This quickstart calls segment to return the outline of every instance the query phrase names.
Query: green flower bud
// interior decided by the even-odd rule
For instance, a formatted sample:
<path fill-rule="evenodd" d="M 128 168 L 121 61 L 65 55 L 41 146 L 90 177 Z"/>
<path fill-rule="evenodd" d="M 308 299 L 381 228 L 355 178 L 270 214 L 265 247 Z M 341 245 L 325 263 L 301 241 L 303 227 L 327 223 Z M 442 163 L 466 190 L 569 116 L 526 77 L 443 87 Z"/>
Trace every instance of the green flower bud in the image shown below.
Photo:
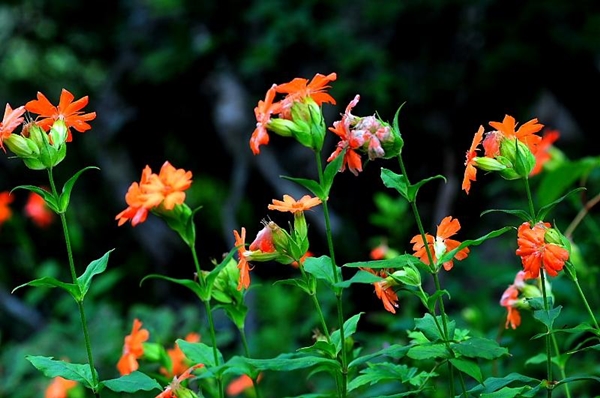
<path fill-rule="evenodd" d="M 197 394 L 195 393 L 191 390 L 185 387 L 179 386 L 176 390 L 174 395 L 178 398 L 198 398 Z"/>
<path fill-rule="evenodd" d="M 10 151 L 20 158 L 36 158 L 39 154 L 39 149 L 33 141 L 18 134 L 11 134 L 2 142 L 8 147 Z"/>
<path fill-rule="evenodd" d="M 404 266 L 404 268 L 396 271 L 392 274 L 386 279 L 390 279 L 390 278 L 396 282 L 402 283 L 406 285 L 413 286 L 420 286 L 422 282 L 420 273 L 416 267 L 412 265 L 408 264 Z M 390 283 L 390 285 L 394 285 L 396 283 Z"/>
<path fill-rule="evenodd" d="M 502 163 L 494 158 L 488 157 L 475 157 L 473 160 L 477 168 L 478 168 L 484 171 L 500 171 L 504 170 L 508 167 Z"/>
<path fill-rule="evenodd" d="M 507 158 L 513 166 L 515 173 L 519 176 L 518 178 L 527 178 L 535 166 L 536 160 L 534 155 L 526 144 L 516 139 L 503 139 L 500 145 L 500 155 Z"/>

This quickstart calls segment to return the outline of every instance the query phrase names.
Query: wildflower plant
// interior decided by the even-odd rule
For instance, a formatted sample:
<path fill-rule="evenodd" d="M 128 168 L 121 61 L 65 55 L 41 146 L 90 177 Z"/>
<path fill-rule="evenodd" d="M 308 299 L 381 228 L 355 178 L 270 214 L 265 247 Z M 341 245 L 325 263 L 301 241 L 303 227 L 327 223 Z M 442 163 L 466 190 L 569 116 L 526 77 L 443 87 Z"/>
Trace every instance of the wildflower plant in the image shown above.
<path fill-rule="evenodd" d="M 538 206 L 530 185 L 530 177 L 545 173 L 544 165 L 559 157 L 549 155 L 558 133 L 537 134 L 545 128 L 536 118 L 519 126 L 514 117 L 506 115 L 502 122 L 489 121 L 490 131 L 480 125 L 466 154 L 462 190 L 468 196 L 480 171 L 497 174 L 509 184 L 521 184 L 525 199 L 523 208 L 486 210 L 481 217 L 493 212 L 514 217 L 517 221 L 468 240 L 461 236 L 461 221 L 449 214 L 442 218 L 434 231 L 426 231 L 417 196 L 424 184 L 448 181 L 440 174 L 412 183 L 403 156 L 405 142 L 399 127 L 400 106 L 390 124 L 375 113 L 368 116 L 353 115 L 361 96 L 353 97 L 339 120 L 327 126 L 322 107 L 337 103 L 328 91 L 337 78 L 336 72 L 272 85 L 254 109 L 256 127 L 249 137 L 249 149 L 256 157 L 272 138 L 283 137 L 314 155 L 317 179 L 282 175 L 307 191 L 297 199 L 286 193 L 265 206 L 265 210 L 279 212 L 290 221 L 282 227 L 267 217 L 255 222 L 261 226 L 256 233 L 244 225 L 232 231 L 235 244 L 229 251 L 205 263 L 197 256 L 196 215 L 203 207 L 188 205 L 186 192 L 193 183 L 193 173 L 166 160 L 156 174 L 148 165 L 142 171 L 140 180 L 131 184 L 124 198 L 126 207 L 111 220 L 121 226 L 141 227 L 150 215 L 164 221 L 189 249 L 191 259 L 187 279 L 152 273 L 140 280 L 142 290 L 147 279 L 156 279 L 184 287 L 198 298 L 206 315 L 208 336 L 193 331 L 167 346 L 155 340 L 141 319 L 134 318 L 129 334 L 124 330 L 123 349 L 113 369 L 119 376 L 106 378 L 96 372 L 83 303 L 93 278 L 106 270 L 111 249 L 79 273 L 70 246 L 66 214 L 76 181 L 90 166 L 77 171 L 58 192 L 52 171 L 64 160 L 73 131 L 89 131 L 96 113 L 84 113 L 87 97 L 74 101 L 74 96 L 64 89 L 56 108 L 39 92 L 36 100 L 14 109 L 7 104 L 0 130 L 0 147 L 7 148 L 31 170 L 47 170 L 50 189 L 27 185 L 16 187 L 34 192 L 59 216 L 64 234 L 71 279 L 70 283 L 46 276 L 16 287 L 58 287 L 68 292 L 78 305 L 88 363 L 76 364 L 40 356 L 27 356 L 30 362 L 52 380 L 51 389 L 88 388 L 97 398 L 107 389 L 119 393 L 151 392 L 157 397 L 216 397 L 244 393 L 258 398 L 272 395 L 263 388 L 272 372 L 308 371 L 311 377 L 324 375 L 327 381 L 305 389 L 304 397 L 496 396 L 507 397 L 562 394 L 571 398 L 571 385 L 576 382 L 600 382 L 599 376 L 570 369 L 567 361 L 578 354 L 599 349 L 600 327 L 577 277 L 577 246 L 570 238 L 575 223 L 564 234 L 550 214 L 554 208 L 584 188 L 575 189 Z M 447 309 L 457 292 L 443 285 L 481 244 L 514 233 L 515 278 L 497 301 L 508 312 L 502 326 L 512 332 L 525 322 L 523 314 L 530 311 L 539 331 L 530 340 L 543 342 L 543 349 L 529 362 L 545 364 L 544 377 L 513 372 L 502 375 L 485 373 L 489 367 L 512 355 L 499 342 L 460 326 Z M 392 168 L 381 167 L 381 183 L 406 203 L 417 227 L 411 240 L 405 243 L 413 252 L 381 242 L 367 259 L 340 264 L 329 209 L 334 180 L 347 171 L 359 179 L 367 164 L 392 161 Z M 300 310 L 310 311 L 313 333 L 312 344 L 267 359 L 252 351 L 253 345 L 246 333 L 248 292 L 262 287 L 255 283 L 254 270 L 266 262 L 291 267 L 292 277 L 274 282 L 288 289 L 296 289 L 309 300 Z M 348 313 L 349 290 L 358 285 L 371 287 L 387 316 L 398 317 L 411 297 L 424 309 L 396 339 L 369 351 L 364 350 L 359 332 L 364 312 Z M 564 276 L 573 284 L 589 318 L 555 326 L 563 308 L 553 293 L 553 280 Z M 232 353 L 219 346 L 213 312 L 222 310 L 237 330 L 242 352 Z M 326 235 L 326 254 L 317 255 L 312 246 L 313 236 L 305 214 L 318 208 L 323 215 Z M 589 337 L 572 348 L 558 342 L 564 335 L 585 333 Z M 0 222 L 10 217 L 10 195 L 0 194 Z M 339 139 L 334 148 L 324 147 L 328 131 Z M 334 306 L 325 305 L 327 295 L 334 298 Z M 32 120 L 26 112 L 39 115 Z"/>

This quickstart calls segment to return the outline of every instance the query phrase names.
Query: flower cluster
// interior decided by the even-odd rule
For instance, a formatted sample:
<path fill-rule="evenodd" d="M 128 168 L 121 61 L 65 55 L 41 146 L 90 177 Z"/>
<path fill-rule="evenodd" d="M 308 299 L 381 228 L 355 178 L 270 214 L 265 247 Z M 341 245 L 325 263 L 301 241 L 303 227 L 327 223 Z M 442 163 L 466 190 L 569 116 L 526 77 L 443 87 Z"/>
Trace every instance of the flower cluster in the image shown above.
<path fill-rule="evenodd" d="M 521 257 L 523 268 L 533 278 L 539 277 L 540 270 L 546 271 L 548 275 L 554 277 L 562 270 L 565 263 L 569 257 L 569 251 L 565 248 L 568 244 L 565 238 L 555 229 L 551 228 L 551 224 L 546 222 L 540 222 L 533 224 L 525 222 L 518 227 L 518 248 L 515 253 Z"/>
<path fill-rule="evenodd" d="M 466 167 L 462 184 L 462 189 L 468 194 L 471 186 L 471 182 L 476 181 L 476 175 L 477 169 L 499 172 L 502 177 L 509 180 L 529 177 L 533 173 L 537 173 L 544 162 L 550 159 L 546 156 L 548 147 L 558 136 L 554 134 L 547 137 L 542 147 L 542 137 L 536 134 L 545 126 L 539 123 L 537 118 L 532 119 L 518 128 L 514 117 L 506 114 L 502 122 L 490 121 L 489 125 L 495 129 L 486 133 L 482 125 L 480 126 L 466 155 L 465 167 Z M 484 156 L 478 156 L 477 152 L 481 143 L 484 149 Z M 541 152 L 536 159 L 537 151 Z"/>
<path fill-rule="evenodd" d="M 177 169 L 167 161 L 161 167 L 159 174 L 153 173 L 150 167 L 146 166 L 143 171 L 140 182 L 135 182 L 131 184 L 126 194 L 125 199 L 128 207 L 117 215 L 115 218 L 120 226 L 130 220 L 133 227 L 145 221 L 149 211 L 173 210 L 176 205 L 183 205 L 186 196 L 185 191 L 191 186 L 192 180 L 192 172 L 181 169 Z"/>
<path fill-rule="evenodd" d="M 66 157 L 66 148 L 65 143 L 72 141 L 71 128 L 83 133 L 91 128 L 88 122 L 96 118 L 96 112 L 83 113 L 82 109 L 88 104 L 88 97 L 86 96 L 74 101 L 74 96 L 67 90 L 63 88 L 58 106 L 53 106 L 50 102 L 41 92 L 37 92 L 37 99 L 29 101 L 24 106 L 20 106 L 14 109 L 7 103 L 3 119 L 0 123 L 0 147 L 6 152 L 5 145 L 31 169 L 40 170 L 51 168 L 60 163 Z M 26 123 L 24 115 L 26 111 L 38 115 L 33 121 Z M 14 133 L 18 126 L 23 126 L 19 135 Z"/>

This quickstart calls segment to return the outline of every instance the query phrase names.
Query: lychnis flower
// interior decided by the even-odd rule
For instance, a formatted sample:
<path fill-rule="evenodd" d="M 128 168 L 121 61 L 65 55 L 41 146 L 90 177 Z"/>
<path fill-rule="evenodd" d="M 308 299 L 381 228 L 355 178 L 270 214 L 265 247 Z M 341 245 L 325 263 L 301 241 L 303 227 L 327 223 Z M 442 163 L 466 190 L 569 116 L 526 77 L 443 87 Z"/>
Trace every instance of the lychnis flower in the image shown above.
<path fill-rule="evenodd" d="M 425 244 L 421 235 L 417 235 L 412 238 L 410 242 L 413 243 L 414 256 L 418 257 L 422 262 L 429 265 L 430 263 L 427 251 L 427 246 L 436 266 L 435 269 L 438 269 L 438 260 L 446 253 L 453 250 L 459 246 L 461 242 L 449 238 L 456 234 L 460 229 L 460 224 L 458 220 L 447 215 L 437 227 L 436 237 L 429 234 L 425 234 L 426 240 Z M 463 248 L 455 254 L 454 259 L 459 260 L 465 259 L 469 253 L 469 248 Z M 444 269 L 449 272 L 453 267 L 453 259 L 446 261 L 443 265 Z"/>
<path fill-rule="evenodd" d="M 552 277 L 556 276 L 562 269 L 569 256 L 569 251 L 565 248 L 562 240 L 559 235 L 558 231 L 552 228 L 550 223 L 540 221 L 532 226 L 529 222 L 522 223 L 518 229 L 518 248 L 515 253 L 521 257 L 522 263 L 525 271 L 529 273 L 533 278 L 538 277 L 541 269 L 545 270 Z"/>
<path fill-rule="evenodd" d="M 396 308 L 398 308 L 398 297 L 392 286 L 390 284 L 385 278 L 387 278 L 388 274 L 387 270 L 374 270 L 370 268 L 359 268 L 362 270 L 378 276 L 385 279 L 373 283 L 375 290 L 376 295 L 382 302 L 386 310 L 394 314 L 396 313 Z"/>
<path fill-rule="evenodd" d="M 141 328 L 143 323 L 137 319 L 134 320 L 131 333 L 124 338 L 124 343 L 121 357 L 117 364 L 117 368 L 121 375 L 126 375 L 131 373 L 139 368 L 138 360 L 144 353 L 143 343 L 149 339 L 149 331 Z"/>

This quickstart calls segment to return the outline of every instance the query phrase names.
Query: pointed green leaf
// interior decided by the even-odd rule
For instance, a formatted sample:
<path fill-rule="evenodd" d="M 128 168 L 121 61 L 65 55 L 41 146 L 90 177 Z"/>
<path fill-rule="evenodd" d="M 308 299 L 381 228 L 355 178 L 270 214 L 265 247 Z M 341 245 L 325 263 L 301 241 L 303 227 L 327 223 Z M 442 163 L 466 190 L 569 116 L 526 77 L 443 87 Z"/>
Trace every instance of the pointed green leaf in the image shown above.
<path fill-rule="evenodd" d="M 390 259 L 379 260 L 363 261 L 347 263 L 342 266 L 347 267 L 356 268 L 360 267 L 361 268 L 382 269 L 384 268 L 389 269 L 401 269 L 408 265 L 416 265 L 420 267 L 425 269 L 429 269 L 429 266 L 420 261 L 418 258 L 411 254 L 402 254 Z"/>
<path fill-rule="evenodd" d="M 181 339 L 177 339 L 176 342 L 180 349 L 182 350 L 186 357 L 196 364 L 203 364 L 207 367 L 214 367 L 216 366 L 213 347 L 212 347 L 200 342 L 189 342 L 185 340 Z M 219 364 L 223 364 L 223 357 L 221 353 L 217 350 L 217 354 Z"/>
<path fill-rule="evenodd" d="M 439 340 L 443 340 L 443 337 L 440 331 L 440 328 L 442 324 L 441 316 L 436 316 L 435 320 L 431 314 L 427 313 L 421 318 L 415 318 L 415 330 L 421 331 L 429 340 L 434 342 Z M 453 338 L 455 323 L 456 322 L 452 321 L 448 323 L 448 329 L 449 337 Z"/>
<path fill-rule="evenodd" d="M 314 292 L 312 292 L 310 287 L 307 283 L 307 282 L 301 279 L 295 278 L 290 278 L 288 279 L 276 280 L 273 284 L 273 285 L 280 284 L 296 286 L 308 294 L 312 294 Z"/>
<path fill-rule="evenodd" d="M 47 378 L 53 378 L 59 376 L 69 380 L 73 380 L 78 382 L 88 388 L 95 390 L 98 389 L 93 384 L 92 373 L 88 364 L 76 364 L 67 362 L 60 360 L 54 360 L 53 357 L 35 356 L 30 355 L 25 357 L 32 365 L 43 373 Z"/>
<path fill-rule="evenodd" d="M 477 246 L 490 239 L 494 238 L 514 229 L 515 228 L 507 226 L 497 230 L 495 230 L 479 238 L 472 240 L 466 240 L 462 242 L 459 246 L 452 250 L 444 254 L 438 261 L 439 264 L 442 264 L 450 260 L 461 250 L 466 247 Z"/>
<path fill-rule="evenodd" d="M 562 306 L 557 306 L 547 311 L 543 309 L 537 310 L 533 312 L 533 317 L 542 323 L 550 330 L 552 330 L 552 326 L 556 318 L 559 316 Z"/>
<path fill-rule="evenodd" d="M 397 174 L 388 169 L 382 168 L 381 171 L 381 179 L 386 187 L 395 189 L 406 199 L 411 203 L 415 202 L 418 191 L 425 183 L 438 179 L 442 179 L 446 182 L 446 178 L 442 175 L 438 175 L 424 179 L 414 184 L 410 185 L 404 175 Z"/>
<path fill-rule="evenodd" d="M 419 360 L 428 359 L 445 359 L 449 358 L 449 353 L 447 349 L 445 344 L 441 343 L 434 343 L 430 344 L 424 344 L 411 347 L 407 352 L 407 356 L 413 359 Z"/>
<path fill-rule="evenodd" d="M 281 176 L 281 178 L 295 182 L 304 187 L 315 195 L 323 201 L 327 200 L 328 193 L 326 195 L 321 187 L 316 181 L 308 179 L 300 178 L 296 178 L 285 176 Z"/>
<path fill-rule="evenodd" d="M 337 272 L 337 280 L 341 280 L 341 271 L 338 266 L 334 271 L 331 259 L 327 256 L 321 256 L 319 257 L 309 257 L 305 259 L 304 266 L 304 270 L 308 273 L 312 275 L 316 278 L 327 282 L 332 287 L 335 283 L 335 279 L 334 272 Z"/>
<path fill-rule="evenodd" d="M 300 369 L 304 369 L 313 367 L 320 366 L 330 371 L 340 371 L 340 365 L 339 361 L 331 359 L 310 355 L 306 355 L 294 353 L 284 353 L 274 358 L 266 359 L 255 359 L 237 356 L 232 357 L 227 363 L 230 366 L 238 365 L 240 363 L 244 363 L 252 366 L 261 371 L 267 370 L 280 371 L 292 371 Z"/>
<path fill-rule="evenodd" d="M 508 349 L 500 346 L 496 341 L 485 338 L 474 337 L 464 340 L 458 343 L 452 343 L 451 347 L 453 351 L 462 356 L 470 358 L 481 358 L 491 360 L 499 358 L 508 355 Z"/>
<path fill-rule="evenodd" d="M 322 189 L 323 189 L 322 196 L 318 196 L 322 201 L 326 201 L 328 199 L 329 193 L 333 183 L 335 177 L 338 173 L 342 165 L 343 160 L 347 149 L 345 149 L 327 165 L 324 171 Z"/>
<path fill-rule="evenodd" d="M 552 202 L 563 194 L 573 184 L 589 173 L 600 164 L 600 157 L 586 157 L 571 161 L 566 161 L 553 170 L 548 170 L 541 174 L 541 181 L 537 188 L 537 196 L 542 207 Z"/>
<path fill-rule="evenodd" d="M 82 301 L 88 291 L 91 284 L 91 280 L 93 276 L 104 272 L 107 266 L 109 255 L 114 249 L 112 249 L 107 252 L 99 259 L 92 261 L 81 276 L 76 279 L 79 285 L 81 295 L 79 296 Z"/>
<path fill-rule="evenodd" d="M 297 350 L 298 352 L 306 354 L 316 354 L 319 356 L 325 356 L 329 358 L 335 359 L 337 354 L 335 345 L 324 340 L 317 340 L 312 346 L 308 347 L 303 347 Z"/>
<path fill-rule="evenodd" d="M 354 315 L 344 322 L 343 331 L 344 329 L 344 337 L 347 338 L 353 335 L 356 331 L 357 324 L 363 312 Z M 336 347 L 336 354 L 341 352 L 342 346 L 340 330 L 335 330 L 331 335 L 331 341 Z"/>
<path fill-rule="evenodd" d="M 531 220 L 532 216 L 527 212 L 523 210 L 517 209 L 518 210 L 500 209 L 489 209 L 483 212 L 479 215 L 482 216 L 491 213 L 495 212 L 499 212 L 508 214 L 513 215 L 517 217 L 523 221 L 527 221 Z"/>
<path fill-rule="evenodd" d="M 384 362 L 382 363 L 368 364 L 370 366 L 360 371 L 362 373 L 351 381 L 348 386 L 348 392 L 364 385 L 374 385 L 391 381 L 396 381 L 405 384 L 413 377 L 417 370 L 414 368 L 410 368 L 404 364 L 396 364 Z"/>
<path fill-rule="evenodd" d="M 354 274 L 351 278 L 342 282 L 335 284 L 336 287 L 345 288 L 349 287 L 351 284 L 355 283 L 370 284 L 381 281 L 383 278 L 366 271 L 360 270 Z"/>
<path fill-rule="evenodd" d="M 14 188 L 9 192 L 12 192 L 17 189 L 23 189 L 28 190 L 37 194 L 41 196 L 45 200 L 46 204 L 50 209 L 56 213 L 60 213 L 59 210 L 58 200 L 52 193 L 45 190 L 36 186 L 30 185 L 21 185 Z"/>
<path fill-rule="evenodd" d="M 71 283 L 66 283 L 58 280 L 52 277 L 41 277 L 43 278 L 36 279 L 18 286 L 13 289 L 11 293 L 13 293 L 18 289 L 25 286 L 42 287 L 46 287 L 51 288 L 58 287 L 63 289 L 70 293 L 76 300 L 80 295 L 79 286 Z"/>
<path fill-rule="evenodd" d="M 103 381 L 99 384 L 115 392 L 134 393 L 140 391 L 162 390 L 162 386 L 154 379 L 139 371 L 135 371 L 127 375 L 115 379 L 111 379 Z"/>
<path fill-rule="evenodd" d="M 464 358 L 452 358 L 448 361 L 456 368 L 460 371 L 470 376 L 474 379 L 480 383 L 484 380 L 479 366 L 477 362 Z"/>
<path fill-rule="evenodd" d="M 76 173 L 64 184 L 62 192 L 59 199 L 59 212 L 63 213 L 67 210 L 70 199 L 70 196 L 75 183 L 81 174 L 86 170 L 95 169 L 99 170 L 99 168 L 94 166 L 89 166 L 80 170 Z"/>
<path fill-rule="evenodd" d="M 401 344 L 393 344 L 373 353 L 360 356 L 354 360 L 348 365 L 349 369 L 370 361 L 375 358 L 382 357 L 388 357 L 392 358 L 397 359 L 403 358 L 411 347 L 407 345 Z"/>
<path fill-rule="evenodd" d="M 485 393 L 491 393 L 499 390 L 505 387 L 514 382 L 518 382 L 521 384 L 525 384 L 529 386 L 535 385 L 536 384 L 540 386 L 541 380 L 535 379 L 528 376 L 522 375 L 518 373 L 511 373 L 506 376 L 500 378 L 492 377 L 485 380 L 482 384 L 475 387 L 467 392 L 474 394 L 473 396 L 483 397 Z"/>
<path fill-rule="evenodd" d="M 397 110 L 394 116 L 392 124 L 393 129 L 396 131 L 398 138 L 399 136 L 400 143 L 398 149 L 401 154 L 404 144 L 404 142 L 400 131 L 399 126 L 398 120 L 400 111 L 405 104 L 407 102 L 403 102 Z"/>
<path fill-rule="evenodd" d="M 161 279 L 169 281 L 186 287 L 195 293 L 201 300 L 205 301 L 210 298 L 210 288 L 203 288 L 196 282 L 192 280 L 188 279 L 179 279 L 173 278 L 158 274 L 151 274 L 144 277 L 140 282 L 141 287 L 142 283 L 148 279 Z"/>
<path fill-rule="evenodd" d="M 563 196 L 552 202 L 540 208 L 536 217 L 536 220 L 543 221 L 548 213 L 558 204 L 564 200 L 569 196 L 573 194 L 587 189 L 584 187 L 580 187 L 575 189 L 574 189 L 569 192 Z"/>

